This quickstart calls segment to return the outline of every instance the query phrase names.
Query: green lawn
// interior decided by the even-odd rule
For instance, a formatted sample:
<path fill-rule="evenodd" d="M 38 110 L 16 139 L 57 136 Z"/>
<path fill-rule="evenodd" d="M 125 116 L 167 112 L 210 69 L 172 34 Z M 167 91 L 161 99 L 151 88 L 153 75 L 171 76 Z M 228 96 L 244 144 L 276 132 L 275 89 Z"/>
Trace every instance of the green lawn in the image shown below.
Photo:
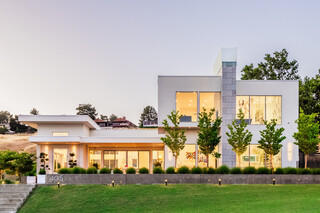
<path fill-rule="evenodd" d="M 179 185 L 127 185 L 114 187 L 102 185 L 67 185 L 57 189 L 57 186 L 44 186 L 36 188 L 34 192 L 20 210 L 19 213 L 26 212 L 220 212 L 253 212 L 257 213 L 266 212 L 320 212 L 320 185 L 221 185 L 223 186 L 200 184 L 181 184 Z"/>

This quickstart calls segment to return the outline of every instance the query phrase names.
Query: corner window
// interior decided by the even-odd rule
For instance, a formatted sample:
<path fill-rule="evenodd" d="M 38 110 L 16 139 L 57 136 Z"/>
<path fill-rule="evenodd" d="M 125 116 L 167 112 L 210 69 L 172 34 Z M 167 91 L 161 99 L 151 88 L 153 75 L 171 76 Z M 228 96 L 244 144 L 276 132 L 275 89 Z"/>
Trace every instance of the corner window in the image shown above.
<path fill-rule="evenodd" d="M 278 124 L 282 123 L 281 122 L 281 96 L 266 96 L 266 117 L 268 121 L 271 121 L 271 119 L 276 119 Z"/>
<path fill-rule="evenodd" d="M 176 95 L 176 110 L 179 111 L 179 114 L 182 115 L 181 120 L 181 122 L 196 122 L 197 120 L 197 97 L 199 95 L 195 92 L 177 92 Z"/>
<path fill-rule="evenodd" d="M 206 111 L 208 111 L 215 107 L 215 118 L 218 116 L 216 115 L 220 116 L 221 114 L 221 110 L 220 108 L 221 104 L 221 100 L 220 93 L 208 92 L 200 92 L 200 102 L 199 107 L 200 107 L 199 111 L 202 112 L 205 107 Z"/>
<path fill-rule="evenodd" d="M 52 136 L 68 136 L 69 135 L 68 132 L 54 132 L 53 131 Z"/>

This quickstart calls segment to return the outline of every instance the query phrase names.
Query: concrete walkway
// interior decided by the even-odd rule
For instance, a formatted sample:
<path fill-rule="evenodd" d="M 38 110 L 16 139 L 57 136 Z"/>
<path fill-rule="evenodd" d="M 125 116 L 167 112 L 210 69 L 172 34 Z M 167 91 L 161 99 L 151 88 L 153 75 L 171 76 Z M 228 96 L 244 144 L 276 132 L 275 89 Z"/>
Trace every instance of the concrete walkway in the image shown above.
<path fill-rule="evenodd" d="M 5 185 L 0 185 L 0 213 L 14 213 L 18 211 L 18 210 L 26 200 L 32 191 L 35 187 L 35 185 L 19 184 L 3 184 Z"/>

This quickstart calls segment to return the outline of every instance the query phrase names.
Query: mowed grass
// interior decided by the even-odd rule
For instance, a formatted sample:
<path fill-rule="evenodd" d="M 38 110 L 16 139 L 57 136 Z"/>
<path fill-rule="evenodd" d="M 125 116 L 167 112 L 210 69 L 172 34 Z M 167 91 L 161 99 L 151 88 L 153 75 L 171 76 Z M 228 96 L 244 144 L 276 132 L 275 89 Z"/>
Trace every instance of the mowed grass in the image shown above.
<path fill-rule="evenodd" d="M 223 186 L 200 184 L 177 184 L 168 186 L 160 185 L 125 185 L 112 187 L 104 185 L 66 185 L 59 188 L 56 186 L 38 186 L 20 210 L 19 213 L 28 212 L 220 212 L 292 212 L 320 212 L 320 185 L 221 185 Z"/>

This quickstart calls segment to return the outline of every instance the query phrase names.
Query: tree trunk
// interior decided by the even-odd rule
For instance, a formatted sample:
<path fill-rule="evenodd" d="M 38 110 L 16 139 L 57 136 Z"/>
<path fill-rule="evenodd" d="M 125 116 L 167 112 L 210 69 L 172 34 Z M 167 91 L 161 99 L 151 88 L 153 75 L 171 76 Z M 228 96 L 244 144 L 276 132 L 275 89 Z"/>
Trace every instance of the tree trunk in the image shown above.
<path fill-rule="evenodd" d="M 209 168 L 209 155 L 207 155 L 207 168 Z"/>
<path fill-rule="evenodd" d="M 177 160 L 178 156 L 174 156 L 175 158 L 175 168 L 177 168 Z"/>
<path fill-rule="evenodd" d="M 305 167 L 303 168 L 307 168 L 308 155 L 310 154 L 305 154 Z"/>
<path fill-rule="evenodd" d="M 238 165 L 240 169 L 241 167 L 241 156 L 242 155 L 238 154 Z M 249 160 L 250 160 L 250 159 L 249 158 Z"/>
<path fill-rule="evenodd" d="M 274 155 L 270 154 L 270 166 L 273 171 L 273 156 Z"/>

